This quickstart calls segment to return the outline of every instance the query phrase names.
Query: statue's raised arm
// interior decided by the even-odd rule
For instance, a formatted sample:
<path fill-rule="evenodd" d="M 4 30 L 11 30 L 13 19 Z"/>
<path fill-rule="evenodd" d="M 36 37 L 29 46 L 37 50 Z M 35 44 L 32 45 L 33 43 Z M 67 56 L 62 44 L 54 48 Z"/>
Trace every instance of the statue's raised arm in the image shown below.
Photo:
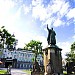
<path fill-rule="evenodd" d="M 47 25 L 47 29 L 49 32 L 48 23 Z"/>
<path fill-rule="evenodd" d="M 48 43 L 49 46 L 50 43 L 50 39 L 51 33 L 51 29 L 48 28 L 48 23 L 47 25 L 48 35 L 47 39 Z"/>

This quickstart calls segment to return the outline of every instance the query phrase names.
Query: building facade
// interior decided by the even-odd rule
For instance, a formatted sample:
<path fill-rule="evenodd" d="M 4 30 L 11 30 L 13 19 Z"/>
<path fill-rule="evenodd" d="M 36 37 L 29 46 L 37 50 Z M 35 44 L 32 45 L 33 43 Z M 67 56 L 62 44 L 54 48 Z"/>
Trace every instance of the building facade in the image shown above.
<path fill-rule="evenodd" d="M 16 50 L 12 50 L 4 49 L 2 50 L 1 48 L 0 53 L 0 58 L 2 62 L 3 60 L 3 64 L 2 67 L 6 67 L 6 64 L 9 62 L 11 62 L 13 68 L 18 68 L 27 69 L 31 69 L 33 66 L 33 59 L 35 55 L 34 52 L 33 54 L 31 50 L 22 50 L 20 49 Z M 37 58 L 37 60 L 39 64 L 43 63 L 43 59 L 41 55 L 38 55 Z"/>

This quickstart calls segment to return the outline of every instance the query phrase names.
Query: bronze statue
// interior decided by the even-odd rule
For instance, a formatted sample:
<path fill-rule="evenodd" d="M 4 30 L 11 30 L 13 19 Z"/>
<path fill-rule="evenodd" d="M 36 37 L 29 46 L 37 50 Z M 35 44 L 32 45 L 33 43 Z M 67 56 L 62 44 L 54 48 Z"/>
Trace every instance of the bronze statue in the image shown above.
<path fill-rule="evenodd" d="M 52 29 L 54 28 L 49 29 L 48 27 L 48 23 L 47 25 L 48 35 L 47 42 L 48 40 L 48 45 L 51 45 L 49 44 L 54 45 L 56 44 L 56 40 L 55 36 L 56 34 L 54 30 Z"/>

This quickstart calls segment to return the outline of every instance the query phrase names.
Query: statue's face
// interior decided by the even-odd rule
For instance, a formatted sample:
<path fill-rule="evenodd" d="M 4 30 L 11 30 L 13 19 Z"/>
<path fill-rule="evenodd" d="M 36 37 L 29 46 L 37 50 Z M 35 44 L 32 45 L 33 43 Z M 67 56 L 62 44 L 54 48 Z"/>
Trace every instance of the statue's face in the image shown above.
<path fill-rule="evenodd" d="M 54 29 L 52 28 L 51 28 L 52 30 Z"/>

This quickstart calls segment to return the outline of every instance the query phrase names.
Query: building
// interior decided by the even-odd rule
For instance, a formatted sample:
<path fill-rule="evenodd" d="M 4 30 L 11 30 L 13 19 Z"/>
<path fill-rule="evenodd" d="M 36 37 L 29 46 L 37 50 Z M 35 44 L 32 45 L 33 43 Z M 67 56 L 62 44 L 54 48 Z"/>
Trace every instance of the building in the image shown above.
<path fill-rule="evenodd" d="M 10 64 L 12 64 L 12 67 L 15 68 L 29 69 L 31 69 L 33 67 L 33 63 L 32 59 L 33 59 L 35 54 L 31 52 L 33 51 L 29 50 L 23 50 L 19 49 L 15 50 L 1 49 L 0 52 L 0 58 L 3 63 L 1 66 L 2 67 L 6 67 Z M 39 64 L 43 63 L 43 59 L 41 55 L 38 55 L 37 59 L 39 63 Z M 9 63 L 9 64 L 8 65 L 8 63 Z"/>

